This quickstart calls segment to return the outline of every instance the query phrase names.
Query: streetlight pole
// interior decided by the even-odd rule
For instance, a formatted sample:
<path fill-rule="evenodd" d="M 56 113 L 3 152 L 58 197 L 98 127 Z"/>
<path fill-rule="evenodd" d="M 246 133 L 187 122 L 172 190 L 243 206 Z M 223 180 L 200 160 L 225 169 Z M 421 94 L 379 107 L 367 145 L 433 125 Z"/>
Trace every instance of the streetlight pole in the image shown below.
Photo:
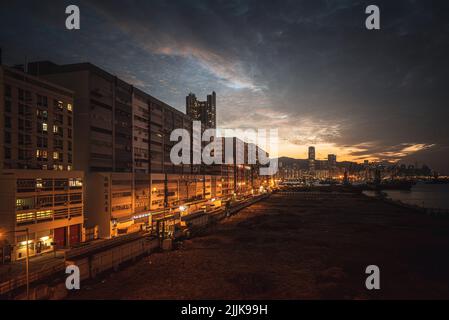
<path fill-rule="evenodd" d="M 29 229 L 27 228 L 25 229 L 26 233 L 26 284 L 27 296 L 27 300 L 30 300 L 30 292 L 29 273 Z"/>
<path fill-rule="evenodd" d="M 164 206 L 163 225 L 163 239 L 165 239 L 166 225 L 166 212 L 168 208 L 169 204 L 168 203 L 168 196 L 169 198 L 168 191 L 168 176 L 166 172 L 164 175 Z"/>

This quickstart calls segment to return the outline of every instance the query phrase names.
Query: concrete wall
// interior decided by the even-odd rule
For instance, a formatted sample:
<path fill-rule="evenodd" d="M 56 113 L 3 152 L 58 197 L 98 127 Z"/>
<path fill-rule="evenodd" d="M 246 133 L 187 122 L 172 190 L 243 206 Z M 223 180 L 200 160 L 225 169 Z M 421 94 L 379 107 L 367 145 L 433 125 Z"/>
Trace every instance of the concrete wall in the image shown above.
<path fill-rule="evenodd" d="M 78 259 L 73 259 L 70 261 L 66 261 L 66 265 L 75 265 L 79 267 L 81 280 L 85 280 L 91 278 L 95 278 L 98 274 L 111 269 L 117 270 L 122 263 L 135 259 L 139 256 L 147 254 L 159 247 L 159 239 L 151 239 L 143 238 L 138 240 L 119 246 L 110 249 L 93 255 L 89 257 L 85 257 Z"/>

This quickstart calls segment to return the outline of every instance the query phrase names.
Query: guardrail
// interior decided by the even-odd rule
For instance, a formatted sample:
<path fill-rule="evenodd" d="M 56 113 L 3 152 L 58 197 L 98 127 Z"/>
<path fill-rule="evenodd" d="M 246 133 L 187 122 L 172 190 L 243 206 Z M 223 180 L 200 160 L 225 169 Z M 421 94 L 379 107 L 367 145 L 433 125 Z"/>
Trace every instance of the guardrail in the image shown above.
<path fill-rule="evenodd" d="M 29 275 L 29 282 L 32 283 L 49 277 L 59 272 L 63 272 L 65 269 L 65 265 L 62 261 L 61 264 L 50 267 L 39 271 L 31 272 Z M 25 287 L 27 282 L 26 273 L 22 275 L 18 276 L 0 284 L 0 295 L 3 295 L 7 293 L 22 287 Z"/>

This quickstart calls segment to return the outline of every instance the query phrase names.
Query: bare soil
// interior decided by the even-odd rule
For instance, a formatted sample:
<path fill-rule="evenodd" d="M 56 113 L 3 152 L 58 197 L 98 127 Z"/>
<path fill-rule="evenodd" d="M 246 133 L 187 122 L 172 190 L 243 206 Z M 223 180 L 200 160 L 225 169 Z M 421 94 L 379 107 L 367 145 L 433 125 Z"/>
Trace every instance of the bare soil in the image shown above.
<path fill-rule="evenodd" d="M 181 242 L 177 250 L 153 254 L 124 269 L 91 283 L 82 283 L 80 291 L 70 295 L 69 299 L 449 299 L 449 218 L 428 216 L 361 195 L 289 195 L 275 194 L 268 199 L 253 205 L 209 230 L 203 235 Z M 381 290 L 370 291 L 365 288 L 365 270 L 368 265 L 377 265 L 380 269 Z"/>

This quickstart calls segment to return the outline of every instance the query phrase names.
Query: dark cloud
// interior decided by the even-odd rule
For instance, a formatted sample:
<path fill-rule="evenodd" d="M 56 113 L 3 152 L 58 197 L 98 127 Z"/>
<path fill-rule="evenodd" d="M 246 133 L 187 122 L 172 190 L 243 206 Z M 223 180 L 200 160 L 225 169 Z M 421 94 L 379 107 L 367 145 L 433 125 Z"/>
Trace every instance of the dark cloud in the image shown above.
<path fill-rule="evenodd" d="M 367 31 L 364 26 L 365 8 L 372 1 L 264 1 L 258 0 L 236 1 L 90 1 L 78 1 L 82 14 L 81 31 L 73 32 L 64 31 L 64 11 L 67 1 L 2 1 L 0 16 L 0 40 L 6 52 L 7 61 L 16 62 L 20 59 L 51 59 L 61 62 L 91 61 L 122 77 L 161 99 L 183 110 L 184 97 L 190 90 L 202 97 L 214 89 L 218 94 L 218 120 L 221 125 L 236 127 L 278 126 L 285 144 L 284 151 L 291 155 L 303 154 L 307 144 L 313 143 L 353 159 L 375 158 L 384 159 L 406 158 L 417 153 L 441 169 L 449 170 L 448 166 L 435 161 L 435 155 L 449 157 L 448 101 L 449 65 L 449 3 L 445 1 L 410 0 L 376 1 L 381 10 L 381 31 Z"/>

